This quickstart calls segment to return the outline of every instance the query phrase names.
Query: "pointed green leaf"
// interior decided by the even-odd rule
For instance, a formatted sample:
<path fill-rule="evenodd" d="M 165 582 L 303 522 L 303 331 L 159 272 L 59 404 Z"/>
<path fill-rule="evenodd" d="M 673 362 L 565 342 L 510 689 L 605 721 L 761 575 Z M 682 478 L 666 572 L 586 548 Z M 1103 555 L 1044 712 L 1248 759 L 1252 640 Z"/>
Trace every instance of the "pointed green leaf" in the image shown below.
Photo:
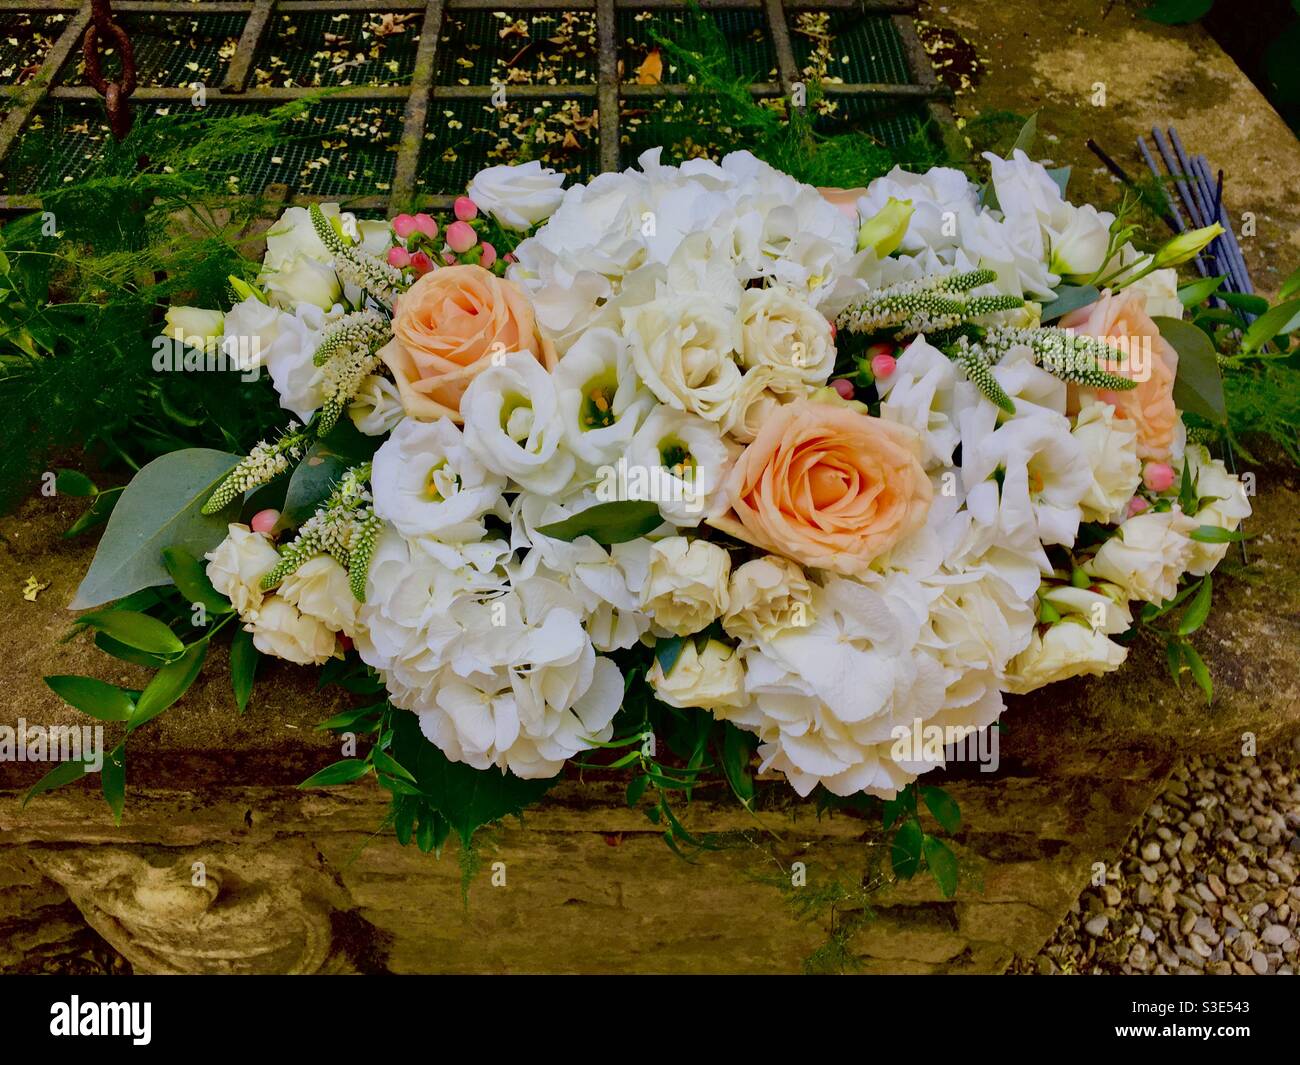
<path fill-rule="evenodd" d="M 744 731 L 727 721 L 724 725 L 724 742 L 721 762 L 726 776 L 735 794 L 747 809 L 752 808 L 755 795 L 754 785 L 750 764 L 756 738 L 750 733 Z"/>
<path fill-rule="evenodd" d="M 1202 525 L 1189 534 L 1190 539 L 1197 542 L 1214 544 L 1238 542 L 1248 538 L 1241 532 L 1210 525 Z"/>
<path fill-rule="evenodd" d="M 1159 329 L 1162 337 L 1178 352 L 1178 362 L 1173 394 L 1175 402 L 1180 409 L 1192 412 L 1218 424 L 1226 423 L 1226 405 L 1217 354 L 1212 343 L 1202 330 L 1181 320 L 1157 315 L 1153 320 Z"/>
<path fill-rule="evenodd" d="M 1215 277 L 1202 278 L 1178 289 L 1177 294 L 1183 306 L 1189 308 L 1197 306 L 1218 292 L 1219 288 L 1226 279 L 1226 274 Z"/>
<path fill-rule="evenodd" d="M 959 805 L 942 788 L 931 786 L 923 786 L 919 790 L 926 807 L 949 835 L 955 835 L 960 828 L 961 818 Z"/>
<path fill-rule="evenodd" d="M 1211 606 L 1212 594 L 1212 579 L 1210 575 L 1206 575 L 1202 580 L 1196 593 L 1176 628 L 1177 635 L 1186 636 L 1200 628 L 1208 618 Z"/>
<path fill-rule="evenodd" d="M 909 818 L 898 826 L 891 845 L 891 866 L 896 877 L 903 880 L 910 880 L 916 873 L 921 859 L 923 834 L 919 821 L 914 818 Z"/>
<path fill-rule="evenodd" d="M 122 486 L 109 489 L 95 495 L 90 504 L 63 534 L 64 538 L 70 539 L 107 521 L 126 487 Z"/>
<path fill-rule="evenodd" d="M 956 893 L 959 875 L 957 859 L 954 854 L 941 840 L 927 835 L 924 839 L 922 847 L 927 867 L 938 884 L 944 897 L 951 898 Z"/>
<path fill-rule="evenodd" d="M 72 675 L 45 676 L 44 681 L 62 699 L 77 709 L 97 719 L 104 721 L 124 721 L 129 719 L 134 709 L 134 704 L 126 692 L 114 685 L 92 677 Z"/>
<path fill-rule="evenodd" d="M 230 601 L 224 596 L 217 592 L 207 575 L 205 566 L 188 551 L 180 547 L 168 547 L 163 550 L 164 565 L 183 597 L 191 604 L 201 603 L 209 613 L 220 614 L 228 612 L 232 609 Z"/>
<path fill-rule="evenodd" d="M 152 655 L 167 656 L 177 655 L 184 650 L 184 644 L 163 621 L 142 613 L 116 609 L 112 609 L 80 617 L 77 622 L 91 627 L 128 646 Z"/>
<path fill-rule="evenodd" d="M 324 768 L 298 785 L 299 789 L 330 786 L 354 781 L 370 773 L 373 767 L 365 760 L 353 758 L 338 761 Z"/>
<path fill-rule="evenodd" d="M 252 634 L 241 628 L 236 633 L 232 641 L 230 653 L 230 671 L 232 687 L 238 709 L 241 714 L 246 710 L 253 689 L 256 670 L 260 655 L 253 643 Z"/>
<path fill-rule="evenodd" d="M 189 646 L 181 657 L 161 668 L 146 686 L 137 702 L 136 710 L 131 719 L 129 729 L 134 730 L 151 720 L 174 704 L 190 687 L 200 671 L 208 646 L 207 641 L 200 641 Z"/>
<path fill-rule="evenodd" d="M 29 789 L 24 796 L 21 806 L 25 807 L 35 796 L 54 790 L 81 778 L 87 771 L 87 764 L 79 760 L 69 760 L 57 764 Z"/>
<path fill-rule="evenodd" d="M 1041 324 L 1048 324 L 1075 310 L 1095 303 L 1100 297 L 1100 291 L 1093 285 L 1062 285 L 1055 290 L 1056 298 L 1042 305 Z"/>
<path fill-rule="evenodd" d="M 101 786 L 104 797 L 111 810 L 116 824 L 120 825 L 125 801 L 125 739 L 112 752 L 107 755 L 101 770 Z"/>
<path fill-rule="evenodd" d="M 1208 705 L 1213 703 L 1213 683 L 1208 667 L 1197 651 L 1189 644 L 1182 644 L 1182 652 L 1193 678 L 1206 696 Z"/>
<path fill-rule="evenodd" d="M 1242 337 L 1242 352 L 1253 352 L 1277 336 L 1290 333 L 1300 326 L 1300 300 L 1289 300 L 1273 307 L 1259 317 L 1251 324 Z"/>
<path fill-rule="evenodd" d="M 663 523 L 657 504 L 651 501 L 633 500 L 616 500 L 597 504 L 566 519 L 536 529 L 543 535 L 570 542 L 584 535 L 603 545 L 623 543 L 645 535 Z"/>
<path fill-rule="evenodd" d="M 77 497 L 89 497 L 95 495 L 97 491 L 95 484 L 90 478 L 80 471 L 65 469 L 56 470 L 55 487 L 57 492 L 62 495 Z"/>

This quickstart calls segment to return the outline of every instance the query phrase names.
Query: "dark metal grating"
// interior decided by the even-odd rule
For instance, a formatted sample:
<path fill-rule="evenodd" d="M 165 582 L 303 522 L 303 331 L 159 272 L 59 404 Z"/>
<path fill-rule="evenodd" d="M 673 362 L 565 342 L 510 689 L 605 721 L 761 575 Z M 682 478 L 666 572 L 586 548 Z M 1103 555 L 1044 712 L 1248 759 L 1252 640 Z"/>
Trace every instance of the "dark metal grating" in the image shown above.
<path fill-rule="evenodd" d="M 326 88 L 341 93 L 311 104 L 284 145 L 239 160 L 237 188 L 249 193 L 284 184 L 297 199 L 340 198 L 377 209 L 413 201 L 446 204 L 482 166 L 534 157 L 581 179 L 631 163 L 641 150 L 664 142 L 668 156 L 685 157 L 705 150 L 674 116 L 685 88 L 672 60 L 656 46 L 656 33 L 681 42 L 684 11 L 674 0 L 273 0 L 115 0 L 114 9 L 134 43 L 140 82 L 131 102 L 137 121 L 232 113 L 286 102 Z M 782 108 L 796 82 L 821 85 L 811 101 L 820 130 L 860 129 L 889 146 L 900 146 L 928 124 L 951 127 L 945 91 L 934 76 L 909 16 L 912 0 L 703 0 L 703 9 L 727 42 L 736 71 L 753 81 L 750 91 Z M 85 174 L 109 147 L 102 103 L 83 78 L 80 43 L 91 16 L 89 0 L 0 1 L 0 150 L 5 210 L 33 207 L 40 192 Z M 192 106 L 194 84 L 203 86 L 206 107 Z"/>

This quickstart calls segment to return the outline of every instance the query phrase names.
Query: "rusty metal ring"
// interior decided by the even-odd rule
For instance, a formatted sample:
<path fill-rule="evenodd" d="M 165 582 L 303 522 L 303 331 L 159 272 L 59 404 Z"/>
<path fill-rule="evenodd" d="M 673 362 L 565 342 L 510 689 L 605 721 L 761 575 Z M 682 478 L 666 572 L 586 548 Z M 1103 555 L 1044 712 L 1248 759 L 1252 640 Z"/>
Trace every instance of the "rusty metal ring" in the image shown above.
<path fill-rule="evenodd" d="M 129 102 L 116 81 L 108 84 L 105 99 L 110 128 L 118 141 L 124 139 L 132 126 L 132 116 Z"/>
<path fill-rule="evenodd" d="M 106 95 L 109 83 L 103 78 L 99 48 L 99 27 L 93 24 L 87 28 L 83 44 L 83 52 L 86 79 L 99 94 Z M 136 70 L 132 44 L 125 30 L 118 23 L 108 23 L 107 31 L 115 40 L 120 51 L 122 70 L 120 82 L 121 95 L 128 98 L 136 88 Z"/>

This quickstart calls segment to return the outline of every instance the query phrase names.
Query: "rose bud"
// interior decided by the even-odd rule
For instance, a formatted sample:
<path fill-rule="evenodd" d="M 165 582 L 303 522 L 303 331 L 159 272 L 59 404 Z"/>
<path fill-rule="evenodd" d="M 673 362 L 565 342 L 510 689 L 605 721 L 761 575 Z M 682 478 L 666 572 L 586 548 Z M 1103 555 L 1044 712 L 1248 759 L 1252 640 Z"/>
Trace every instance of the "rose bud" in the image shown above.
<path fill-rule="evenodd" d="M 1143 470 L 1143 482 L 1150 491 L 1157 493 L 1166 492 L 1175 482 L 1175 472 L 1170 464 L 1157 462 L 1147 462 Z"/>
<path fill-rule="evenodd" d="M 486 268 L 491 268 L 497 258 L 497 254 L 493 245 L 488 242 L 482 242 L 482 257 L 479 264 Z"/>
<path fill-rule="evenodd" d="M 250 519 L 250 530 L 270 536 L 280 518 L 280 512 L 274 509 L 267 508 L 258 512 Z"/>

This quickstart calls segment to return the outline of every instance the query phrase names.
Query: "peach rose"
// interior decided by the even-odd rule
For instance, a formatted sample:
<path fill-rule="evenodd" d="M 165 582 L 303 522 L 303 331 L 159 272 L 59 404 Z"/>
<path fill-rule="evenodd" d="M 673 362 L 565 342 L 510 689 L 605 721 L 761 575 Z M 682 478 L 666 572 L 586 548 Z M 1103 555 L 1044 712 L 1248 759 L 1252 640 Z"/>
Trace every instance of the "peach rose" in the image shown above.
<path fill-rule="evenodd" d="M 1081 334 L 1105 339 L 1125 337 L 1138 339 L 1128 341 L 1131 349 L 1150 339 L 1150 375 L 1132 390 L 1118 392 L 1071 387 L 1071 411 L 1076 410 L 1093 398 L 1115 405 L 1118 416 L 1133 421 L 1137 428 L 1137 453 L 1144 460 L 1169 461 L 1179 417 L 1173 397 L 1173 386 L 1177 368 L 1177 352 L 1160 334 L 1156 325 L 1146 311 L 1146 295 L 1130 289 L 1116 294 L 1105 292 L 1097 302 L 1064 315 L 1059 324 L 1063 328 L 1072 328 Z M 1134 372 L 1122 367 L 1117 372 L 1128 377 Z"/>
<path fill-rule="evenodd" d="M 849 188 L 835 187 L 817 187 L 817 192 L 841 213 L 851 220 L 857 223 L 858 217 L 857 202 L 860 197 L 865 196 L 868 190 L 864 187 Z"/>
<path fill-rule="evenodd" d="M 710 521 L 717 529 L 744 541 L 810 566 L 853 576 L 863 575 L 875 559 L 925 523 L 933 492 L 920 460 L 921 440 L 912 429 L 871 416 L 851 406 L 802 400 L 775 409 L 734 466 L 722 491 L 728 509 Z"/>
<path fill-rule="evenodd" d="M 394 337 L 379 353 L 394 376 L 406 414 L 419 420 L 430 421 L 445 416 L 460 424 L 459 401 L 475 376 L 489 365 L 493 353 L 530 352 L 551 371 L 557 362 L 554 346 L 539 335 L 531 305 L 518 286 L 477 265 L 456 265 L 435 269 L 421 277 L 397 299 L 393 324 Z"/>

